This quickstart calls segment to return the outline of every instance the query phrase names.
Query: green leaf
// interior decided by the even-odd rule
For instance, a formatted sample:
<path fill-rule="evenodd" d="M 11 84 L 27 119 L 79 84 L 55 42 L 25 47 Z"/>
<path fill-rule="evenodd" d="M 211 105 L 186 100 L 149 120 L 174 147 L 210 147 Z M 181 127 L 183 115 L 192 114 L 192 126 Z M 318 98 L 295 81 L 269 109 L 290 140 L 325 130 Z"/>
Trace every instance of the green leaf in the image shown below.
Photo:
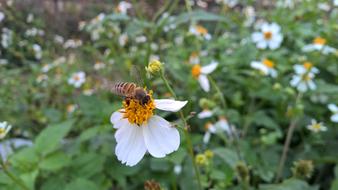
<path fill-rule="evenodd" d="M 226 163 L 233 168 L 235 168 L 235 167 L 238 162 L 239 161 L 235 152 L 229 149 L 225 148 L 217 148 L 212 151 Z"/>
<path fill-rule="evenodd" d="M 262 190 L 272 190 L 270 189 L 277 190 L 311 190 L 315 190 L 319 188 L 315 187 L 312 187 L 310 186 L 304 181 L 296 179 L 287 179 L 289 180 L 285 180 L 283 183 L 275 185 L 261 185 L 259 189 Z"/>
<path fill-rule="evenodd" d="M 70 120 L 59 124 L 51 125 L 46 128 L 40 133 L 36 139 L 35 144 L 35 150 L 39 153 L 45 155 L 52 152 L 56 149 L 57 149 L 63 137 L 67 135 L 67 134 L 70 130 L 74 122 L 74 120 Z"/>
<path fill-rule="evenodd" d="M 16 168 L 27 172 L 36 169 L 39 159 L 38 155 L 36 153 L 34 148 L 32 147 L 27 147 L 17 152 L 11 156 L 10 156 L 9 160 L 12 165 Z"/>
<path fill-rule="evenodd" d="M 38 170 L 33 170 L 35 171 L 32 171 L 28 173 L 24 173 L 20 175 L 20 177 L 29 189 L 33 189 L 31 190 L 35 189 L 35 181 L 38 175 Z"/>
<path fill-rule="evenodd" d="M 329 189 L 333 190 L 337 190 L 338 188 L 338 179 L 335 179 L 332 183 L 331 188 Z"/>
<path fill-rule="evenodd" d="M 73 181 L 69 184 L 66 186 L 65 190 L 98 190 L 99 188 L 96 184 L 88 180 L 81 178 L 79 178 Z"/>
<path fill-rule="evenodd" d="M 215 14 L 200 10 L 196 10 L 198 11 L 193 11 L 189 13 L 183 13 L 178 16 L 173 22 L 173 24 L 179 25 L 180 24 L 188 22 L 191 19 L 195 21 L 220 21 L 227 22 L 228 20 L 226 17 L 217 15 Z"/>
<path fill-rule="evenodd" d="M 51 171 L 58 170 L 68 165 L 70 161 L 70 158 L 65 153 L 61 152 L 57 152 L 50 155 L 49 155 L 42 160 L 39 164 L 40 168 L 42 169 Z"/>

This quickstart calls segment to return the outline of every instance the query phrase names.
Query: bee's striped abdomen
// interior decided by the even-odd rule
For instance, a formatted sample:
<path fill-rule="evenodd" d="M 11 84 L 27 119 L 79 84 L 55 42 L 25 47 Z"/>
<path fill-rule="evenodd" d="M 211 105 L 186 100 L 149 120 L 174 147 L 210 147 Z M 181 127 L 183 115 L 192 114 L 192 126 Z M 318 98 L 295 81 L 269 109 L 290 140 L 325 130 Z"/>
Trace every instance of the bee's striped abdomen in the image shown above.
<path fill-rule="evenodd" d="M 136 84 L 127 82 L 119 82 L 115 84 L 113 90 L 114 93 L 121 96 L 129 97 L 133 96 L 136 86 Z"/>

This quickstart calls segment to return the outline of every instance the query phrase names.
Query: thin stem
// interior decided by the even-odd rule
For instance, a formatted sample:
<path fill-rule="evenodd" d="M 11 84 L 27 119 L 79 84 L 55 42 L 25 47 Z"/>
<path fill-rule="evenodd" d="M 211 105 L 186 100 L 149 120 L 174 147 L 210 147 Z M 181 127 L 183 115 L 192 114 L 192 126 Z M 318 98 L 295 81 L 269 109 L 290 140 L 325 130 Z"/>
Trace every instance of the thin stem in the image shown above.
<path fill-rule="evenodd" d="M 217 93 L 219 96 L 220 97 L 223 108 L 224 109 L 228 108 L 227 107 L 226 100 L 225 102 L 224 96 L 217 84 L 213 79 L 212 77 L 208 76 L 208 78 L 211 83 L 214 87 L 216 89 Z"/>
<path fill-rule="evenodd" d="M 192 160 L 193 165 L 195 172 L 198 184 L 199 189 L 202 190 L 202 185 L 198 168 L 195 162 L 195 157 L 192 144 L 190 135 L 188 131 L 188 129 L 189 127 L 182 111 L 179 111 L 179 113 L 180 117 L 183 122 L 184 126 L 184 129 L 183 129 L 186 139 L 187 145 L 187 149 L 190 156 Z M 165 84 L 166 87 L 169 91 L 174 97 L 176 100 L 177 98 L 177 97 L 175 93 L 169 84 L 167 79 L 165 78 L 164 73 L 162 70 L 160 73 L 161 80 L 162 79 Z"/>
<path fill-rule="evenodd" d="M 24 184 L 22 180 L 18 178 L 9 171 L 6 165 L 3 160 L 1 154 L 0 156 L 0 164 L 5 174 L 14 182 L 21 187 L 21 189 L 25 190 L 29 190 L 29 188 Z"/>
<path fill-rule="evenodd" d="M 191 5 L 189 1 L 190 0 L 185 0 L 185 5 L 188 12 L 191 13 L 192 10 Z"/>
<path fill-rule="evenodd" d="M 283 151 L 279 164 L 277 172 L 276 182 L 278 182 L 280 180 L 284 167 L 287 156 L 287 155 L 289 148 L 290 143 L 293 135 L 294 130 L 296 127 L 297 120 L 296 119 L 292 121 L 289 126 L 286 140 L 284 144 Z"/>

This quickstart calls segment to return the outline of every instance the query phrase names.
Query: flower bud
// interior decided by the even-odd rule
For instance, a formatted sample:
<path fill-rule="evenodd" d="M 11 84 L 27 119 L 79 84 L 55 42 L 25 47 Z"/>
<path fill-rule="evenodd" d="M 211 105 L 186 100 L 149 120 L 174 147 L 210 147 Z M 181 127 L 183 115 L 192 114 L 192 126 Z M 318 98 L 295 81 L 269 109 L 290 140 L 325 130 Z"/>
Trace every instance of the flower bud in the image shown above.
<path fill-rule="evenodd" d="M 152 74 L 153 75 L 161 71 L 162 67 L 162 63 L 160 61 L 156 60 L 151 60 L 146 68 L 145 68 L 148 74 Z"/>
<path fill-rule="evenodd" d="M 292 170 L 294 176 L 300 178 L 307 178 L 311 177 L 312 174 L 314 169 L 313 162 L 310 160 L 300 160 L 293 163 L 293 165 L 294 165 L 291 170 Z"/>
<path fill-rule="evenodd" d="M 198 154 L 195 158 L 195 162 L 199 165 L 206 165 L 207 163 L 207 157 L 203 154 Z"/>
<path fill-rule="evenodd" d="M 237 175 L 239 179 L 240 180 L 244 182 L 248 182 L 250 177 L 249 174 L 249 170 L 248 166 L 244 163 L 242 162 L 238 162 L 240 163 L 237 163 L 236 167 L 235 167 Z"/>

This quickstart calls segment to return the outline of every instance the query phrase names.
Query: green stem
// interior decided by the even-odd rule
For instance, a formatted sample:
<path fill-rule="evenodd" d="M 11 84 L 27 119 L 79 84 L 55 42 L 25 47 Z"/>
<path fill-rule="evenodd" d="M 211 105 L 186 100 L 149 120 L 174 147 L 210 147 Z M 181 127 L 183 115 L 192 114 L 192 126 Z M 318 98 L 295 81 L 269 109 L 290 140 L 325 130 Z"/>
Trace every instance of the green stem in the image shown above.
<path fill-rule="evenodd" d="M 184 124 L 184 129 L 183 129 L 186 139 L 187 145 L 187 149 L 190 156 L 192 160 L 193 165 L 195 172 L 198 184 L 199 189 L 202 190 L 202 185 L 200 177 L 200 173 L 197 166 L 195 161 L 195 157 L 192 144 L 190 135 L 188 131 L 188 129 L 189 127 L 182 111 L 179 111 L 179 113 L 180 117 Z M 177 97 L 175 93 L 169 84 L 167 79 L 165 78 L 164 73 L 161 69 L 160 76 L 161 78 L 165 84 L 166 87 L 169 91 L 174 97 L 176 100 L 177 98 Z"/>
<path fill-rule="evenodd" d="M 29 190 L 29 189 L 24 183 L 21 179 L 18 178 L 9 171 L 6 165 L 3 160 L 1 154 L 0 156 L 0 164 L 5 174 L 14 182 L 21 187 L 21 189 L 25 190 Z"/>
<path fill-rule="evenodd" d="M 208 76 L 208 78 L 211 83 L 216 90 L 218 95 L 220 96 L 218 97 L 220 97 L 223 108 L 224 109 L 228 108 L 227 107 L 226 100 L 225 102 L 224 96 L 217 84 L 213 79 L 212 77 Z"/>

